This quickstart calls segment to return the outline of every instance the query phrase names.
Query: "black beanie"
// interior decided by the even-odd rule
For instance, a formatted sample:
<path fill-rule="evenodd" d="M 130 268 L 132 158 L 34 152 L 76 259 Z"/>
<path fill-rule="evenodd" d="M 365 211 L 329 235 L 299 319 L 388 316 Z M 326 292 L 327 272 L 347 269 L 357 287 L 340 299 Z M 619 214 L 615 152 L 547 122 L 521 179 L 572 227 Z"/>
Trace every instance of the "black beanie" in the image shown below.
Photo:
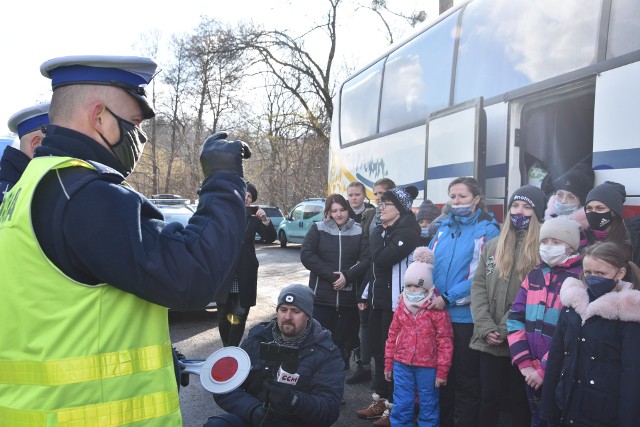
<path fill-rule="evenodd" d="M 623 206 L 626 200 L 626 190 L 624 185 L 614 182 L 606 181 L 592 189 L 588 194 L 585 201 L 585 205 L 591 201 L 598 201 L 604 204 L 619 216 L 622 217 L 622 212 Z"/>
<path fill-rule="evenodd" d="M 411 207 L 412 209 L 413 200 L 417 197 L 418 193 L 418 189 L 414 186 L 408 186 L 403 188 L 397 187 L 387 191 L 382 195 L 382 199 L 385 200 L 391 201 L 398 210 L 402 216 L 412 212 Z"/>
<path fill-rule="evenodd" d="M 514 200 L 520 200 L 529 204 L 533 209 L 539 222 L 542 223 L 544 220 L 544 213 L 546 202 L 546 197 L 543 191 L 538 187 L 531 185 L 526 185 L 514 191 L 509 201 L 507 209 L 509 209 Z"/>
<path fill-rule="evenodd" d="M 584 163 L 579 163 L 566 172 L 552 183 L 554 191 L 563 190 L 571 192 L 580 199 L 580 205 L 584 205 L 588 193 L 593 187 L 595 179 L 593 169 L 588 165 Z"/>
<path fill-rule="evenodd" d="M 251 183 L 247 182 L 246 187 L 246 191 L 251 194 L 252 199 L 252 203 L 255 203 L 257 200 L 258 196 L 258 192 L 256 186 Z"/>

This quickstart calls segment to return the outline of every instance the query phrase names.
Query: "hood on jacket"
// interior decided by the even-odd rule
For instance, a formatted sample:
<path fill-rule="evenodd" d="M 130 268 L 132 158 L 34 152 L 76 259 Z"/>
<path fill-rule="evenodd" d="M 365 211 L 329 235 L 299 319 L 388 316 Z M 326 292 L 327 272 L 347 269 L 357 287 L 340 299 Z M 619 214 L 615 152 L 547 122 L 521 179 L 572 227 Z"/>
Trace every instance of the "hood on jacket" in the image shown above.
<path fill-rule="evenodd" d="M 611 320 L 616 320 L 640 323 L 640 291 L 633 289 L 631 283 L 623 281 L 619 282 L 620 291 L 612 291 L 590 302 L 586 287 L 581 280 L 571 277 L 565 280 L 560 291 L 560 297 L 564 306 L 573 308 L 582 319 L 583 324 L 590 318 L 596 316 Z"/>

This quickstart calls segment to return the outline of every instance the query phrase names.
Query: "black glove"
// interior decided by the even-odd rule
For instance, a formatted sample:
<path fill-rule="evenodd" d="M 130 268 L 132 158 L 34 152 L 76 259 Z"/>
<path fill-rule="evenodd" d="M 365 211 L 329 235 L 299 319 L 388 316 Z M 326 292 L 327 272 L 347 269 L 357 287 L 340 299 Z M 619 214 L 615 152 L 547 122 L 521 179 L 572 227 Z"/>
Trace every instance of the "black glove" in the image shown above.
<path fill-rule="evenodd" d="M 277 413 L 285 413 L 291 409 L 297 401 L 297 397 L 294 391 L 294 387 L 291 385 L 280 383 L 273 380 L 266 380 L 264 386 L 269 392 L 270 410 Z"/>
<path fill-rule="evenodd" d="M 205 140 L 202 146 L 200 157 L 200 161 L 205 178 L 217 172 L 227 172 L 234 173 L 242 177 L 244 176 L 243 161 L 251 156 L 251 152 L 249 147 L 245 142 L 237 140 L 232 142 L 226 142 L 227 132 L 217 132 Z"/>
<path fill-rule="evenodd" d="M 266 415 L 266 411 L 263 405 L 259 405 L 252 411 L 251 416 L 251 420 L 252 426 L 258 427 L 261 426 Z"/>

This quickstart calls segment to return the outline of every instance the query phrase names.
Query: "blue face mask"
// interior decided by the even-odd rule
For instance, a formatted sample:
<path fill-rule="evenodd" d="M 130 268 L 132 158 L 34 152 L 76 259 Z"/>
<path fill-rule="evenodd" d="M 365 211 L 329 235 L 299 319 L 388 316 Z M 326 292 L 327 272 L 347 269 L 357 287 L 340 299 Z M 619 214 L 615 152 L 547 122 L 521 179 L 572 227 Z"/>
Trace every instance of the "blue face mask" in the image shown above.
<path fill-rule="evenodd" d="M 452 205 L 451 207 L 451 211 L 455 216 L 462 217 L 468 217 L 472 214 L 473 210 L 472 204 L 468 204 L 470 205 L 457 205 L 459 206 Z"/>
<path fill-rule="evenodd" d="M 404 291 L 404 295 L 408 301 L 413 302 L 418 302 L 422 300 L 426 297 L 426 295 L 424 291 L 420 291 L 412 292 Z"/>
<path fill-rule="evenodd" d="M 517 231 L 524 230 L 528 228 L 531 218 L 531 216 L 526 216 L 523 214 L 511 214 L 511 221 L 514 227 Z"/>
<path fill-rule="evenodd" d="M 421 230 L 421 237 L 424 238 L 428 238 L 429 236 L 429 227 L 422 227 Z"/>
<path fill-rule="evenodd" d="M 558 215 L 562 215 L 564 216 L 569 215 L 575 211 L 579 208 L 579 204 L 565 204 L 561 203 L 556 200 L 554 200 L 554 206 L 556 211 Z"/>
<path fill-rule="evenodd" d="M 588 290 L 596 299 L 614 289 L 617 284 L 617 280 L 596 276 L 588 275 L 584 277 L 584 281 L 587 286 Z"/>

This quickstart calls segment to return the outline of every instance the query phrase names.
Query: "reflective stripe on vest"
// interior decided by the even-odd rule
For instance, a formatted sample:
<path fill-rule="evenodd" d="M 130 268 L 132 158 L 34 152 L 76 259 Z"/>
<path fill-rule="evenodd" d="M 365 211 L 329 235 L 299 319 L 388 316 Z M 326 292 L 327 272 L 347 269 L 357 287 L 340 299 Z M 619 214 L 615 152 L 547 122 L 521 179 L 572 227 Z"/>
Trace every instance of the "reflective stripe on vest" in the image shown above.
<path fill-rule="evenodd" d="M 0 309 L 4 321 L 0 331 L 0 426 L 117 426 L 133 423 L 137 426 L 178 426 L 182 424 L 169 335 L 167 310 L 107 284 L 92 286 L 77 282 L 65 275 L 46 257 L 38 243 L 31 224 L 31 205 L 38 184 L 46 174 L 71 167 L 94 169 L 89 163 L 75 159 L 60 157 L 42 157 L 32 160 L 19 181 L 6 196 L 0 210 Z M 67 198 L 73 198 L 73 191 L 64 188 Z M 92 226 L 89 217 L 85 226 Z"/>

